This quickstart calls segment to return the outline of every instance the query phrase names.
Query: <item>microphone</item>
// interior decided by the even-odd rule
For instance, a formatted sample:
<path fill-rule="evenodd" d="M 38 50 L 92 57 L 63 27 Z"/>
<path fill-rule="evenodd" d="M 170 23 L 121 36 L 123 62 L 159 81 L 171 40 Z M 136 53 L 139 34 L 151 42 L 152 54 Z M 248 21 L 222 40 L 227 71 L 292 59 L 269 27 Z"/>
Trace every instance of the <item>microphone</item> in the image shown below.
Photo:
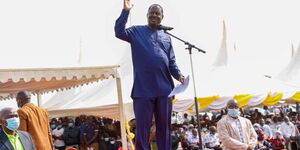
<path fill-rule="evenodd" d="M 164 26 L 160 24 L 158 26 L 157 24 L 157 29 L 160 30 L 164 30 L 165 31 L 175 29 L 173 27 L 165 26 Z"/>

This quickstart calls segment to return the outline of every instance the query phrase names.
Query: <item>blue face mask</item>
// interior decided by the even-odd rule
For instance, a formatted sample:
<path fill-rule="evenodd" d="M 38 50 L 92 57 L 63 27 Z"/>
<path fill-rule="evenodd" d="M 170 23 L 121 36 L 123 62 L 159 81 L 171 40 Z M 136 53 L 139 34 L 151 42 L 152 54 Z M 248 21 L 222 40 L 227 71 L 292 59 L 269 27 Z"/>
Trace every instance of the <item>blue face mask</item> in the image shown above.
<path fill-rule="evenodd" d="M 104 141 L 108 142 L 109 140 L 109 138 L 104 138 Z"/>
<path fill-rule="evenodd" d="M 61 125 L 56 126 L 60 129 L 61 127 L 62 129 L 62 125 Z"/>
<path fill-rule="evenodd" d="M 9 130 L 14 131 L 15 131 L 19 128 L 20 122 L 19 118 L 18 117 L 14 117 L 12 118 L 6 119 L 7 123 L 7 126 L 6 126 Z"/>
<path fill-rule="evenodd" d="M 207 128 L 202 128 L 202 131 L 205 132 L 207 131 Z"/>
<path fill-rule="evenodd" d="M 74 123 L 68 123 L 69 128 L 70 127 L 74 127 Z"/>
<path fill-rule="evenodd" d="M 228 115 L 230 115 L 232 117 L 238 117 L 240 113 L 239 109 L 228 109 Z"/>
<path fill-rule="evenodd" d="M 56 127 L 55 123 L 54 125 L 53 123 L 51 126 L 51 129 L 55 129 Z"/>

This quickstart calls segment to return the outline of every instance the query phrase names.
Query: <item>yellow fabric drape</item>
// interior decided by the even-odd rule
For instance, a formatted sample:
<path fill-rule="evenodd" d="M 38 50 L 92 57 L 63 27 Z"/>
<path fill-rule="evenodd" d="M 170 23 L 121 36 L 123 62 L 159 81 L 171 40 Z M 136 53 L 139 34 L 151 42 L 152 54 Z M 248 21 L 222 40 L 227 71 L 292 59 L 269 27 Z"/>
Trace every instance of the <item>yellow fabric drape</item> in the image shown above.
<path fill-rule="evenodd" d="M 269 93 L 265 100 L 264 100 L 262 104 L 268 106 L 272 106 L 276 104 L 282 99 L 283 95 L 283 93 L 276 93 L 276 95 L 274 95 L 270 93 Z"/>
<path fill-rule="evenodd" d="M 235 94 L 234 99 L 238 101 L 239 105 L 239 107 L 243 107 L 244 106 L 251 100 L 253 96 L 249 94 L 245 94 L 241 95 L 236 95 Z"/>
<path fill-rule="evenodd" d="M 172 104 L 174 104 L 179 100 L 175 98 L 172 100 Z"/>
<path fill-rule="evenodd" d="M 221 98 L 218 96 L 211 96 L 209 97 L 203 97 L 197 98 L 197 102 L 198 100 L 200 110 L 205 108 L 209 106 L 213 101 L 216 101 L 214 100 Z M 195 105 L 196 104 L 191 105 L 187 110 L 189 111 L 193 111 L 193 109 Z"/>
<path fill-rule="evenodd" d="M 132 150 L 136 150 L 135 149 L 132 139 L 136 136 L 134 134 L 130 132 L 130 127 L 128 122 L 126 122 L 125 125 L 128 137 L 131 147 Z"/>
<path fill-rule="evenodd" d="M 300 91 L 296 93 L 291 97 L 293 100 L 300 101 Z"/>

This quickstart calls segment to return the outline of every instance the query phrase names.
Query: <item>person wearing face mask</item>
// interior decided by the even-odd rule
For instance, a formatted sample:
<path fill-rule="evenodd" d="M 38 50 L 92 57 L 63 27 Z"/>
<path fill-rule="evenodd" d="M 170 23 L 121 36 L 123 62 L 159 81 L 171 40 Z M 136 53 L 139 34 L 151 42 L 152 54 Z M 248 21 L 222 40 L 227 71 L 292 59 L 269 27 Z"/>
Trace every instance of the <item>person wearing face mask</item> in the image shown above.
<path fill-rule="evenodd" d="M 269 141 L 271 141 L 272 149 L 275 150 L 285 150 L 285 142 L 286 142 L 282 135 L 280 131 L 279 130 L 275 132 L 274 137 Z"/>
<path fill-rule="evenodd" d="M 206 135 L 203 141 L 204 141 L 203 144 L 205 145 L 206 149 L 207 150 L 221 150 L 220 143 L 218 136 L 218 134 L 216 132 L 217 130 L 215 126 L 210 126 L 209 129 L 210 133 Z"/>
<path fill-rule="evenodd" d="M 219 138 L 222 143 L 222 146 L 223 150 L 253 150 L 257 143 L 257 135 L 252 125 L 251 121 L 243 117 L 239 116 L 240 112 L 239 111 L 239 105 L 237 101 L 235 100 L 232 100 L 228 101 L 227 106 L 228 115 L 223 116 L 223 117 L 217 124 L 217 131 L 219 135 Z"/>
<path fill-rule="evenodd" d="M 41 150 L 52 150 L 53 148 L 53 144 L 50 126 L 48 118 L 49 118 L 48 113 L 45 109 L 39 107 L 31 103 L 31 96 L 29 92 L 27 91 L 20 91 L 19 93 L 18 91 L 16 98 L 17 104 L 20 109 L 19 108 L 18 113 L 20 120 L 20 125 L 19 130 L 25 131 L 29 133 L 31 136 L 35 144 L 36 149 Z"/>
<path fill-rule="evenodd" d="M 193 135 L 192 132 L 194 128 L 194 125 L 193 124 L 189 124 L 188 127 L 188 129 L 186 133 L 187 133 L 187 136 L 188 138 L 192 136 Z"/>
<path fill-rule="evenodd" d="M 78 149 L 79 147 L 79 142 L 80 144 L 79 140 L 80 132 L 79 128 L 75 127 L 74 121 L 73 119 L 69 119 L 68 121 L 68 125 L 64 130 L 63 136 L 66 147 L 66 148 L 70 147 L 74 147 Z"/>
<path fill-rule="evenodd" d="M 295 136 L 295 128 L 294 124 L 290 122 L 289 118 L 286 116 L 284 116 L 284 121 L 281 125 L 280 130 L 283 136 L 286 141 L 286 145 L 285 145 L 288 150 L 290 146 L 290 138 L 291 136 Z"/>
<path fill-rule="evenodd" d="M 119 146 L 120 145 L 116 142 L 116 138 L 115 137 L 111 137 L 110 142 L 108 149 L 109 150 L 118 150 Z"/>
<path fill-rule="evenodd" d="M 197 132 L 194 128 L 192 131 L 192 136 L 188 138 L 189 145 L 190 149 L 195 150 L 199 148 L 199 137 Z"/>
<path fill-rule="evenodd" d="M 254 128 L 258 136 L 258 142 L 256 148 L 258 150 L 266 149 L 270 149 L 273 147 L 270 144 L 267 140 L 269 139 L 268 136 L 261 126 L 261 125 L 256 123 L 256 124 L 253 125 Z"/>
<path fill-rule="evenodd" d="M 56 130 L 56 123 L 51 123 L 50 127 L 51 129 L 51 135 L 53 131 L 55 128 Z"/>
<path fill-rule="evenodd" d="M 100 133 L 99 134 L 99 150 L 108 150 L 107 146 L 106 145 L 104 138 L 104 134 Z M 110 139 L 106 140 L 109 141 L 109 140 Z"/>
<path fill-rule="evenodd" d="M 269 125 L 267 124 L 265 124 L 265 122 L 263 118 L 262 117 L 259 121 L 260 127 L 261 125 L 262 130 L 264 130 L 268 137 L 273 137 L 273 134 L 271 129 Z"/>
<path fill-rule="evenodd" d="M 20 122 L 19 117 L 17 113 L 13 108 L 7 108 L 9 107 L 1 109 L 0 112 L 0 123 L 2 127 L 2 129 L 0 129 L 0 149 L 3 150 L 36 150 L 34 143 L 31 137 L 28 133 L 23 131 L 17 130 L 20 124 Z"/>
<path fill-rule="evenodd" d="M 103 137 L 106 149 L 103 150 L 108 150 L 110 144 L 110 140 L 109 135 L 108 133 L 104 133 L 104 139 Z"/>
<path fill-rule="evenodd" d="M 61 150 L 65 150 L 65 144 L 63 135 L 64 133 L 64 128 L 63 128 L 61 120 L 58 120 L 56 126 L 57 124 L 57 128 L 53 130 L 53 134 L 52 136 L 54 140 L 54 142 L 53 142 L 56 149 Z"/>

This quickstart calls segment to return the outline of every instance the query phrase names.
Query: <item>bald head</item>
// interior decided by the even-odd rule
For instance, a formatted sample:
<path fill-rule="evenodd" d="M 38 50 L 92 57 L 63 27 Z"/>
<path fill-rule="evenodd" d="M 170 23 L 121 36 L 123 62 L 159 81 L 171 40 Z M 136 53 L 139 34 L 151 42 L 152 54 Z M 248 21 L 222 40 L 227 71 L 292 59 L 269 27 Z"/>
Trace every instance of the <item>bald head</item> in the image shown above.
<path fill-rule="evenodd" d="M 17 93 L 16 100 L 19 108 L 23 107 L 25 104 L 30 103 L 31 96 L 29 92 L 25 90 L 23 91 L 21 91 Z"/>
<path fill-rule="evenodd" d="M 230 109 L 238 109 L 239 108 L 239 104 L 236 100 L 232 99 L 233 100 L 229 100 L 227 104 L 227 108 Z"/>
<path fill-rule="evenodd" d="M 7 134 L 14 135 L 15 133 L 14 131 L 18 129 L 19 125 L 19 120 L 17 112 L 17 110 L 13 108 L 9 107 L 6 107 L 0 110 L 0 124 L 1 124 L 3 129 Z"/>
<path fill-rule="evenodd" d="M 19 99 L 30 99 L 31 97 L 29 92 L 25 90 L 21 91 L 20 90 L 17 94 L 16 98 Z"/>
<path fill-rule="evenodd" d="M 215 126 L 211 126 L 209 127 L 210 133 L 215 134 L 217 130 Z"/>
<path fill-rule="evenodd" d="M 17 110 L 15 108 L 9 107 L 4 107 L 6 108 L 2 108 L 0 111 L 0 120 L 4 120 L 10 118 L 19 116 L 17 114 Z"/>

